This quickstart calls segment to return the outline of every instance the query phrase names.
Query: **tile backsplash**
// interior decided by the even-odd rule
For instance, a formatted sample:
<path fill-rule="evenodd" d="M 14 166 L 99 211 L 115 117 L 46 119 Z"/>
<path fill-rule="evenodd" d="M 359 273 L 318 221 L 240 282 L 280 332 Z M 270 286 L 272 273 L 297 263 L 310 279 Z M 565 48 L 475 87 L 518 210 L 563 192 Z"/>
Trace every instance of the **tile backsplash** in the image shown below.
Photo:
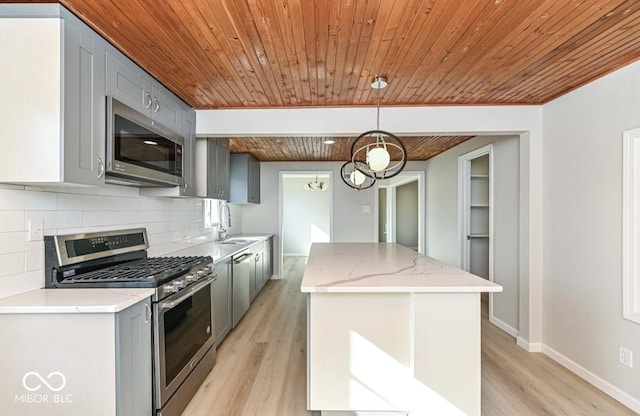
<path fill-rule="evenodd" d="M 45 235 L 55 235 L 143 227 L 147 229 L 150 247 L 147 253 L 151 256 L 161 256 L 186 247 L 195 237 L 208 236 L 213 237 L 214 233 L 203 228 L 203 200 L 195 198 L 156 198 L 140 196 L 138 189 L 119 186 L 89 187 L 37 187 L 0 184 L 0 298 L 44 287 L 44 258 L 43 241 L 29 241 L 29 223 L 43 223 Z M 233 227 L 229 234 L 237 234 L 242 232 L 241 206 L 230 203 Z"/>

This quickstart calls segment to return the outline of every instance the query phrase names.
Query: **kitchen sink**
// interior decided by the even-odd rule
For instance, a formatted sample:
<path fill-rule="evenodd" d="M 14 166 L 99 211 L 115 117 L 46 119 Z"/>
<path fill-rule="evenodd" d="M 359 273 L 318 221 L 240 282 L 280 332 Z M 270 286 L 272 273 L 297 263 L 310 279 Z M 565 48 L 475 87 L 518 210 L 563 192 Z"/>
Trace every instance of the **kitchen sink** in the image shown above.
<path fill-rule="evenodd" d="M 244 237 L 231 237 L 221 241 L 217 241 L 216 243 L 221 244 L 233 244 L 237 245 L 242 244 L 247 244 L 256 242 L 264 239 L 264 237 L 251 237 L 253 236 L 246 237 L 242 236 Z"/>
<path fill-rule="evenodd" d="M 228 239 L 220 241 L 217 242 L 220 244 L 246 244 L 251 242 L 251 241 L 246 239 L 240 238 L 228 238 Z"/>

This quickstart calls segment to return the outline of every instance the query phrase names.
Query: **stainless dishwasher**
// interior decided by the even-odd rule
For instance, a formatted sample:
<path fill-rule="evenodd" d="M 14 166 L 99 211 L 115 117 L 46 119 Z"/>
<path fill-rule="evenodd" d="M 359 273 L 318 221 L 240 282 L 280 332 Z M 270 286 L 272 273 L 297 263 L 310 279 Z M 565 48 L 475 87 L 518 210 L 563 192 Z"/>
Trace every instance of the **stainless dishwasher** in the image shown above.
<path fill-rule="evenodd" d="M 233 314 L 232 318 L 233 322 L 233 328 L 235 328 L 250 306 L 250 268 L 252 265 L 253 254 L 248 249 L 233 256 L 232 284 L 233 298 Z"/>

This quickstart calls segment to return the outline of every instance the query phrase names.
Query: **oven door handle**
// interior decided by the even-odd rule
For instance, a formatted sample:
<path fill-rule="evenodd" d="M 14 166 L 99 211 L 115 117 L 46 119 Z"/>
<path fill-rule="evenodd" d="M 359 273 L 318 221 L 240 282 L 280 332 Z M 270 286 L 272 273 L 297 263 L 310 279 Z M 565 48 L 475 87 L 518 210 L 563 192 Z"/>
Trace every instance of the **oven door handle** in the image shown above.
<path fill-rule="evenodd" d="M 161 302 L 159 306 L 160 311 L 171 309 L 175 307 L 182 302 L 210 284 L 218 278 L 216 276 L 212 276 L 203 281 L 196 284 L 192 286 L 185 290 L 183 295 L 174 300 Z"/>

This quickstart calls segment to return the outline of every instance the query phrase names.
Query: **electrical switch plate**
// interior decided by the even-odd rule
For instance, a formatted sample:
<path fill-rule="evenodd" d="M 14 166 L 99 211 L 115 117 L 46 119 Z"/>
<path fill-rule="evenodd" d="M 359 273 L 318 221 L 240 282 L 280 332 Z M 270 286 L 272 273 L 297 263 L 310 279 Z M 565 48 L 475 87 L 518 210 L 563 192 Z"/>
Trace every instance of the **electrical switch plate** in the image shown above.
<path fill-rule="evenodd" d="M 371 208 L 370 205 L 363 205 L 363 213 L 367 214 L 371 212 Z"/>
<path fill-rule="evenodd" d="M 632 355 L 632 351 L 620 345 L 619 350 L 619 362 L 624 365 L 630 368 L 634 367 L 633 366 Z"/>
<path fill-rule="evenodd" d="M 28 241 L 39 241 L 43 240 L 43 230 L 44 228 L 42 220 L 29 220 L 28 225 Z"/>

